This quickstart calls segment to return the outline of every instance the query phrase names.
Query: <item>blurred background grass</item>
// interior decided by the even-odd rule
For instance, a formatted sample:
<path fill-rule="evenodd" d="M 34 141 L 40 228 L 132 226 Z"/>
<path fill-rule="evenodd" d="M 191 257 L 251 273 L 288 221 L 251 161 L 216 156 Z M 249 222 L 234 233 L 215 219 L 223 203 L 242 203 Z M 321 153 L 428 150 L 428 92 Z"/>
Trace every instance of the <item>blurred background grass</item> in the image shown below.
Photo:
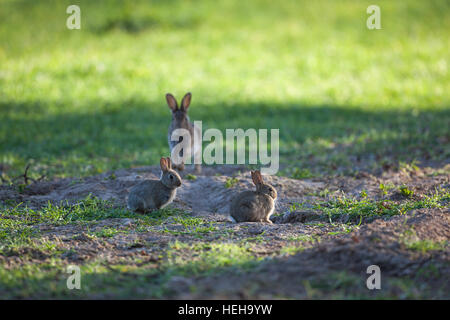
<path fill-rule="evenodd" d="M 450 92 L 449 59 L 450 37 L 450 2 L 444 0 L 422 1 L 375 1 L 381 8 L 382 30 L 368 30 L 366 9 L 374 1 L 277 1 L 263 0 L 241 1 L 234 0 L 196 1 L 22 1 L 0 0 L 0 165 L 5 177 L 22 173 L 27 163 L 31 163 L 35 175 L 45 173 L 49 176 L 82 176 L 119 168 L 157 164 L 159 157 L 169 153 L 166 138 L 170 115 L 164 97 L 165 92 L 172 92 L 179 100 L 187 90 L 193 93 L 190 115 L 192 120 L 203 120 L 203 128 L 280 128 L 280 161 L 286 166 L 306 168 L 314 173 L 352 173 L 361 169 L 373 170 L 411 161 L 448 163 L 449 155 Z M 68 30 L 66 9 L 71 3 L 81 6 L 82 30 Z"/>

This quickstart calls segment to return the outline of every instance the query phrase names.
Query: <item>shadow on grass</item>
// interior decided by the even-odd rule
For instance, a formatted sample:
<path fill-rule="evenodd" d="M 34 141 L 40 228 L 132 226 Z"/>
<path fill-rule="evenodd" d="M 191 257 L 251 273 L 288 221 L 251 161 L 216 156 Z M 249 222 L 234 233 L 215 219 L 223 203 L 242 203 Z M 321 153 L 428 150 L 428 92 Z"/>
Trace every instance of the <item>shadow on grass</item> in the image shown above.
<path fill-rule="evenodd" d="M 415 113 L 410 110 L 368 110 L 363 108 L 339 106 L 313 106 L 298 104 L 249 103 L 229 105 L 208 105 L 194 104 L 190 110 L 191 120 L 203 120 L 203 129 L 218 128 L 224 133 L 226 128 L 267 128 L 280 129 L 280 144 L 281 162 L 293 166 L 303 166 L 321 170 L 326 168 L 350 170 L 356 165 L 367 168 L 404 161 L 423 160 L 449 161 L 449 134 L 450 110 L 432 110 Z M 85 175 L 125 167 L 155 164 L 161 155 L 168 154 L 167 131 L 171 116 L 169 110 L 163 101 L 150 103 L 139 99 L 112 103 L 101 101 L 93 101 L 87 104 L 93 108 L 82 112 L 65 112 L 65 106 L 56 105 L 57 111 L 48 112 L 49 104 L 42 102 L 27 104 L 18 104 L 14 102 L 1 102 L 0 107 L 0 137 L 1 145 L 0 154 L 3 159 L 3 171 L 21 172 L 27 162 L 33 161 L 42 167 L 35 170 L 46 170 L 58 175 Z"/>
<path fill-rule="evenodd" d="M 311 249 L 280 259 L 236 261 L 228 265 L 212 266 L 198 270 L 196 262 L 188 261 L 185 265 L 163 266 L 150 262 L 142 263 L 138 266 L 91 262 L 81 265 L 81 290 L 71 290 L 67 289 L 67 280 L 71 274 L 65 273 L 68 264 L 79 265 L 76 261 L 72 263 L 26 265 L 21 268 L 8 270 L 0 266 L 0 296 L 4 299 L 117 299 L 158 298 L 173 299 L 200 298 L 205 299 L 221 297 L 238 298 L 312 298 L 321 299 L 378 298 L 442 299 L 446 297 L 448 284 L 441 282 L 448 272 L 445 258 L 435 254 L 432 260 L 425 256 L 418 258 L 403 252 L 392 250 L 380 251 L 379 246 L 372 247 L 361 244 L 352 246 L 352 250 L 332 242 L 329 246 L 337 250 L 328 251 Z M 367 267 L 372 264 L 378 265 L 383 272 L 383 290 L 368 290 L 366 286 Z"/>

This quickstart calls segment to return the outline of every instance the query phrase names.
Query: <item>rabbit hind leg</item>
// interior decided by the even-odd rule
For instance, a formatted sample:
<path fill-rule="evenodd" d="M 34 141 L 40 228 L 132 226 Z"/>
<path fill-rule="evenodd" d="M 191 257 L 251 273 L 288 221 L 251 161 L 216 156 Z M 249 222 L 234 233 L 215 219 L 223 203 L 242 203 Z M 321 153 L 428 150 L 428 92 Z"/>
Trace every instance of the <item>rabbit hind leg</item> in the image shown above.
<path fill-rule="evenodd" d="M 263 221 L 262 219 L 262 222 L 265 222 L 270 224 L 274 224 L 273 223 L 269 218 L 268 216 L 267 219 L 266 217 Z"/>

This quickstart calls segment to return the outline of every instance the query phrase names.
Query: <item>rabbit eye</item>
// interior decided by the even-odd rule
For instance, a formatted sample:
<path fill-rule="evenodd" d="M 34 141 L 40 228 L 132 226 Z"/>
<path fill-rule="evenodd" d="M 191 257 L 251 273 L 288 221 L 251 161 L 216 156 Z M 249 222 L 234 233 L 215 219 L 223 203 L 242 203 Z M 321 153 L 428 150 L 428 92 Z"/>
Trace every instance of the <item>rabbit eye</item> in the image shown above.
<path fill-rule="evenodd" d="M 169 175 L 170 179 L 173 180 L 173 175 Z"/>

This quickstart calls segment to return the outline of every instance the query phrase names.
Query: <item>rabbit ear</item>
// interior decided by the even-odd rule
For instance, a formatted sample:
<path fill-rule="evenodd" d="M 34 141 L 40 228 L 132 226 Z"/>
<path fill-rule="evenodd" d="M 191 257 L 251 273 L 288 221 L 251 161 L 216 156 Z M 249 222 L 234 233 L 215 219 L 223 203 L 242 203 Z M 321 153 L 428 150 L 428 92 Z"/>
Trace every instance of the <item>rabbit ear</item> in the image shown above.
<path fill-rule="evenodd" d="M 251 176 L 254 184 L 257 185 L 258 185 L 258 181 L 255 171 L 251 171 Z"/>
<path fill-rule="evenodd" d="M 254 173 L 255 180 L 254 181 L 256 180 L 255 184 L 261 184 L 263 183 L 263 179 L 261 174 L 259 170 L 256 170 Z"/>
<path fill-rule="evenodd" d="M 160 160 L 160 165 L 161 169 L 163 172 L 168 171 L 168 166 L 166 158 L 162 157 Z"/>
<path fill-rule="evenodd" d="M 176 100 L 174 96 L 172 94 L 168 93 L 166 95 L 166 100 L 169 107 L 172 111 L 174 111 L 178 109 L 178 105 Z"/>
<path fill-rule="evenodd" d="M 168 157 L 166 158 L 168 169 L 172 169 L 172 163 L 170 157 Z"/>
<path fill-rule="evenodd" d="M 191 99 L 192 95 L 189 91 L 183 98 L 181 103 L 181 107 L 180 109 L 184 111 L 188 111 L 187 110 L 191 102 Z"/>

